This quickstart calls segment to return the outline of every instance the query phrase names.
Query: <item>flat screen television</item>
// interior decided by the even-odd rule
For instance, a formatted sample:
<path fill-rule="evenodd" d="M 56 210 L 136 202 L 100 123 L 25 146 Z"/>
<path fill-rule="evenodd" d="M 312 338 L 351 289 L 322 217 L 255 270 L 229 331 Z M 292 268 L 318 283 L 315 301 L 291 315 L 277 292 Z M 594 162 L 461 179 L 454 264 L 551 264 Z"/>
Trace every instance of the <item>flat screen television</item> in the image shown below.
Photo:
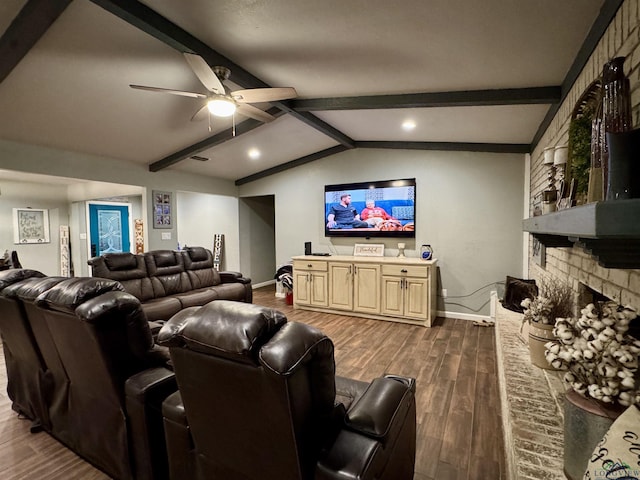
<path fill-rule="evenodd" d="M 324 211 L 325 237 L 378 237 L 415 238 L 415 216 L 416 183 L 414 179 L 406 179 L 326 185 L 324 189 Z"/>

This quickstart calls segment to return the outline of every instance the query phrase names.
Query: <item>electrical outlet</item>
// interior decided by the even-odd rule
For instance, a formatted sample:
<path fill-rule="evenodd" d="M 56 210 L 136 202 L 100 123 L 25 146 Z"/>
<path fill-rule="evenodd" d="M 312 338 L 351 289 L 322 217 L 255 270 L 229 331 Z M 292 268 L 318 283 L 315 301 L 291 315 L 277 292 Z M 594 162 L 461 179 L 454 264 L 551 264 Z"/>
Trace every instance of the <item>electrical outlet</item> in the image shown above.
<path fill-rule="evenodd" d="M 441 297 L 446 299 L 448 294 L 447 289 L 442 289 L 441 292 Z"/>

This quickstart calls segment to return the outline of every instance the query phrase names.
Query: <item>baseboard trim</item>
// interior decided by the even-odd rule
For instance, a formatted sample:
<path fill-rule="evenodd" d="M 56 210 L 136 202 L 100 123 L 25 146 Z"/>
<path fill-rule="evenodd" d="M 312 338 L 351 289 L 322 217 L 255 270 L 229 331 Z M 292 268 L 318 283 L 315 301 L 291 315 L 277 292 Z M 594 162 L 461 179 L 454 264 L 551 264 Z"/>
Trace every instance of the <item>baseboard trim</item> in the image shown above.
<path fill-rule="evenodd" d="M 252 284 L 252 289 L 255 289 L 263 287 L 277 283 L 276 282 L 276 280 L 274 279 L 272 280 L 271 280 L 255 284 Z"/>
<path fill-rule="evenodd" d="M 459 312 L 441 311 L 437 311 L 437 317 L 442 317 L 446 318 L 459 319 L 473 321 L 492 321 L 492 317 L 488 315 L 468 314 Z"/>

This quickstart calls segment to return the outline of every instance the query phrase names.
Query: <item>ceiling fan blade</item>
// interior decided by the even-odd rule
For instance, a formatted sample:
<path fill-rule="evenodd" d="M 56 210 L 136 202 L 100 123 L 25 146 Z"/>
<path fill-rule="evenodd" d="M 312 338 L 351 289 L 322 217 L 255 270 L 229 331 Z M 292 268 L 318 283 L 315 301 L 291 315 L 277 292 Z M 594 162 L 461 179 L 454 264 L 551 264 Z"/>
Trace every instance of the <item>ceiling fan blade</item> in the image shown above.
<path fill-rule="evenodd" d="M 248 117 L 264 122 L 270 122 L 276 119 L 270 114 L 250 105 L 246 104 L 238 104 L 236 112 Z"/>
<path fill-rule="evenodd" d="M 208 90 L 221 95 L 226 95 L 225 89 L 221 82 L 211 68 L 203 58 L 198 55 L 187 53 L 185 51 L 184 55 L 191 68 L 202 83 Z"/>
<path fill-rule="evenodd" d="M 130 84 L 129 86 L 134 89 L 136 89 L 154 92 L 161 93 L 166 93 L 174 95 L 185 96 L 193 98 L 207 98 L 207 95 L 195 92 L 192 92 L 155 87 L 136 85 Z"/>
<path fill-rule="evenodd" d="M 278 88 L 262 88 L 237 90 L 231 93 L 232 98 L 238 102 L 243 103 L 251 103 L 268 102 L 294 98 L 298 95 L 295 89 L 291 87 L 280 87 Z"/>
<path fill-rule="evenodd" d="M 207 104 L 205 103 L 197 110 L 193 116 L 192 115 L 191 121 L 201 121 L 205 119 L 209 116 L 209 111 L 207 107 Z"/>

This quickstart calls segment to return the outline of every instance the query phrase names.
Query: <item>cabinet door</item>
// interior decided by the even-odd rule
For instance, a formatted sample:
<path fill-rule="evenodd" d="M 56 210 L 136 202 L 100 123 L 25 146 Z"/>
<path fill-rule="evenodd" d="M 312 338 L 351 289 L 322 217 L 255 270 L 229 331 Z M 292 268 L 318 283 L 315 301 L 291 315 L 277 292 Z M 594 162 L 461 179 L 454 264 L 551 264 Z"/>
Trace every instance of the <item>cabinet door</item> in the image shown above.
<path fill-rule="evenodd" d="M 408 318 L 423 320 L 427 319 L 429 303 L 429 280 L 420 278 L 405 278 L 404 301 L 404 316 Z"/>
<path fill-rule="evenodd" d="M 380 314 L 380 265 L 360 264 L 354 264 L 354 305 L 353 310 L 355 311 L 376 314 Z"/>
<path fill-rule="evenodd" d="M 353 310 L 353 265 L 350 263 L 334 262 L 329 262 L 329 282 L 330 286 L 329 299 L 329 307 L 344 310 Z"/>
<path fill-rule="evenodd" d="M 310 273 L 309 296 L 310 305 L 317 306 L 322 306 L 326 307 L 328 305 L 327 286 L 327 274 L 324 272 L 320 273 L 314 272 Z"/>
<path fill-rule="evenodd" d="M 386 315 L 401 316 L 403 315 L 404 292 L 403 287 L 403 277 L 383 276 L 382 279 L 382 298 L 381 313 Z"/>
<path fill-rule="evenodd" d="M 298 271 L 294 270 L 293 277 L 293 284 L 294 304 L 307 305 L 311 304 L 310 290 L 309 285 L 309 272 L 302 271 Z"/>

